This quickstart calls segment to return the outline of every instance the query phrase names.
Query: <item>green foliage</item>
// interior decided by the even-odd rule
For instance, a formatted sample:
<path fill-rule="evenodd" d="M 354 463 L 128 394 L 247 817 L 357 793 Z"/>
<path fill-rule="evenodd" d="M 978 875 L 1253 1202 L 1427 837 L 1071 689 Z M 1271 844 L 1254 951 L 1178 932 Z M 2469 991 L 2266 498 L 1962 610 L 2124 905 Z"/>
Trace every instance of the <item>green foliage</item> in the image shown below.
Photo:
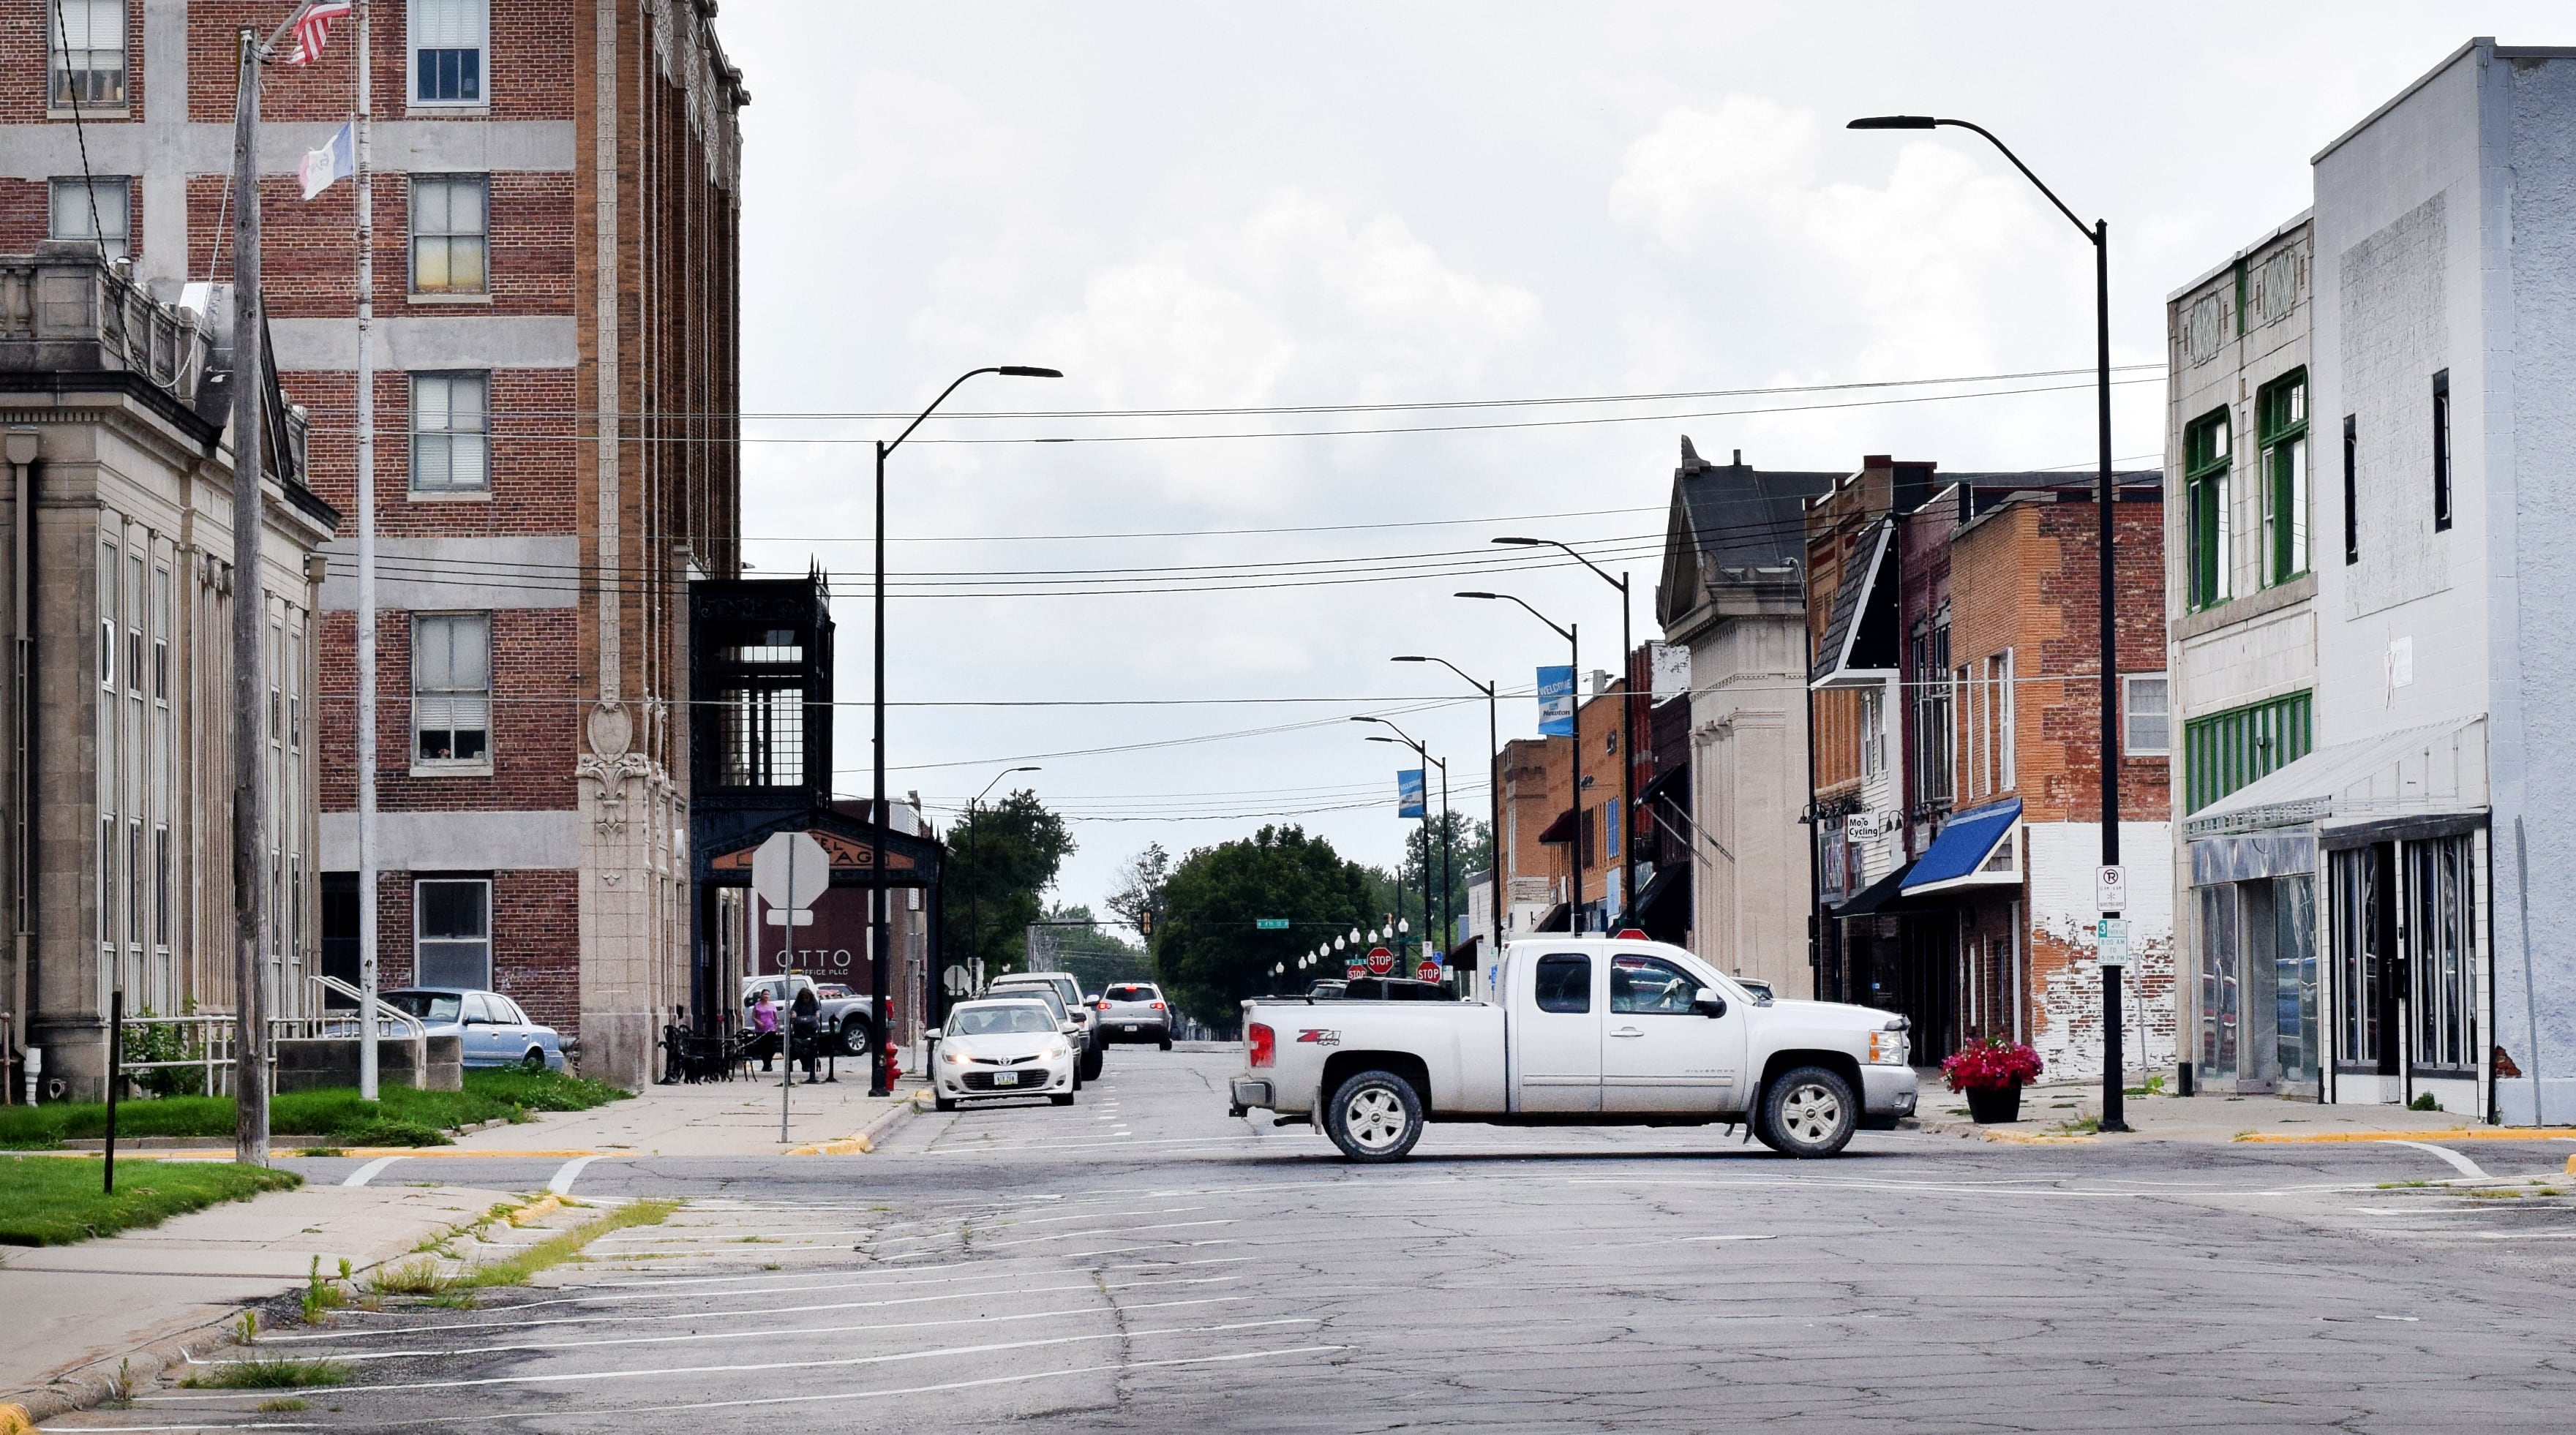
<path fill-rule="evenodd" d="M 1152 979 L 1152 961 L 1145 950 L 1122 939 L 1114 929 L 1091 926 L 1054 926 L 1040 929 L 1041 940 L 1046 943 L 1054 966 L 1075 976 L 1085 992 L 1097 992 L 1112 981 Z M 1044 915 L 1048 921 L 1087 922 L 1094 918 L 1087 904 L 1050 906 Z"/>
<path fill-rule="evenodd" d="M 1440 902 L 1438 917 L 1464 923 L 1468 875 L 1490 865 L 1492 848 L 1490 824 L 1452 810 L 1426 824 L 1417 822 L 1408 829 L 1404 861 L 1392 881 L 1401 890 L 1391 893 L 1388 908 L 1411 922 L 1415 934 L 1430 930 L 1423 909 L 1423 873 L 1427 851 L 1430 860 L 1433 895 Z M 1438 944 L 1444 948 L 1460 939 L 1455 933 L 1446 934 Z"/>
<path fill-rule="evenodd" d="M 2421 1112 L 2439 1112 L 2443 1109 L 2439 1101 L 2430 1091 L 2420 1093 L 2410 1104 L 2408 1109 Z"/>
<path fill-rule="evenodd" d="M 1251 838 L 1194 850 L 1173 869 L 1164 889 L 1165 909 L 1153 942 L 1156 969 L 1165 992 L 1182 1011 L 1224 1032 L 1239 1024 L 1238 1002 L 1248 995 L 1301 989 L 1310 976 L 1272 976 L 1274 963 L 1290 966 L 1336 926 L 1374 924 L 1380 917 L 1371 870 L 1341 857 L 1328 842 L 1292 826 L 1264 826 Z M 1260 918 L 1285 918 L 1296 924 L 1286 930 L 1260 931 L 1252 925 Z"/>
<path fill-rule="evenodd" d="M 1174 865 L 1169 854 L 1159 843 L 1152 843 L 1127 863 L 1118 874 L 1119 888 L 1104 903 L 1108 910 L 1134 930 L 1144 928 L 1148 917 L 1159 921 L 1164 911 L 1164 890 Z"/>
<path fill-rule="evenodd" d="M 213 1362 L 180 1383 L 183 1388 L 204 1389 L 269 1389 L 327 1387 L 346 1383 L 354 1368 L 344 1361 L 256 1358 Z"/>
<path fill-rule="evenodd" d="M 64 1245 L 130 1228 L 155 1226 L 165 1219 L 226 1201 L 247 1199 L 265 1191 L 289 1189 L 302 1184 L 294 1173 L 230 1164 L 160 1162 L 130 1157 L 119 1162 L 117 1189 L 113 1196 L 103 1193 L 102 1161 L 55 1157 L 0 1157 L 0 1245 Z"/>
<path fill-rule="evenodd" d="M 272 1102 L 271 1129 L 275 1135 L 322 1136 L 341 1146 L 448 1145 L 447 1131 L 492 1120 L 525 1120 L 527 1110 L 580 1111 L 630 1094 L 607 1084 L 559 1073 L 504 1068 L 469 1071 L 460 1092 L 425 1091 L 396 1085 L 383 1086 L 379 1103 L 362 1102 L 355 1087 L 279 1093 Z M 121 1103 L 117 1111 L 120 1137 L 168 1136 L 230 1139 L 234 1130 L 234 1104 L 229 1097 L 184 1096 Z M 0 1149 L 54 1149 L 66 1140 L 99 1139 L 105 1135 L 106 1109 L 102 1102 L 0 1107 Z"/>
<path fill-rule="evenodd" d="M 124 1028 L 121 1057 L 128 1063 L 201 1060 L 205 1053 L 196 1028 L 152 1023 L 155 1013 L 147 1005 Z M 129 1075 L 128 1088 L 163 1097 L 204 1093 L 204 1068 L 158 1067 Z M 193 997 L 183 1001 L 182 1015 L 193 1015 L 196 1009 Z"/>
<path fill-rule="evenodd" d="M 1042 895 L 1055 881 L 1063 860 L 1077 849 L 1061 817 L 1047 810 L 1031 790 L 1021 789 L 960 819 L 949 832 L 945 906 L 951 958 L 981 958 L 988 976 L 1021 969 L 1025 958 L 1025 926 L 1045 916 Z"/>

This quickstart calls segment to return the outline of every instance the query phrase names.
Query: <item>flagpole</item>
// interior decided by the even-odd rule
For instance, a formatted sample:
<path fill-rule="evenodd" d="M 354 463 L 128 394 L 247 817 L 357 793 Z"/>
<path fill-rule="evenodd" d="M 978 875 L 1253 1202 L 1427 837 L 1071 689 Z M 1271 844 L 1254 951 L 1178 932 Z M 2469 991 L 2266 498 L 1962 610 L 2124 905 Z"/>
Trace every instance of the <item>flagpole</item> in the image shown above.
<path fill-rule="evenodd" d="M 356 0 L 357 104 L 355 151 L 357 350 L 355 374 L 357 435 L 356 506 L 358 528 L 356 613 L 357 689 L 356 731 L 361 1098 L 378 1101 L 380 1076 L 376 1018 L 378 986 L 377 763 L 378 720 L 377 611 L 375 584 L 375 405 L 371 336 L 373 306 L 371 133 L 372 123 L 370 0 Z"/>

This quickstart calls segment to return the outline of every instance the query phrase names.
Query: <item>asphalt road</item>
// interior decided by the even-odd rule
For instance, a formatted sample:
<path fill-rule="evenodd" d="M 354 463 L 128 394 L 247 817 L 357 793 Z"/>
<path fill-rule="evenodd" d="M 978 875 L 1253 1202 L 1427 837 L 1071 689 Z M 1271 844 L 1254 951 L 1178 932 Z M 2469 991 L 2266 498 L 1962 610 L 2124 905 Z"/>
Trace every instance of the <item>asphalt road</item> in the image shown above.
<path fill-rule="evenodd" d="M 263 1341 L 270 1353 L 343 1357 L 357 1373 L 298 1412 L 257 1412 L 258 1396 L 182 1391 L 53 1423 L 59 1429 L 955 1430 L 1006 1427 L 1141 1430 L 2106 1430 L 2564 1431 L 2576 1425 L 2576 1203 L 2565 1143 L 2224 1147 L 2152 1143 L 2035 1149 L 1911 1133 L 1863 1135 L 1842 1160 L 1802 1164 L 1699 1130 L 1434 1128 L 1407 1164 L 1356 1169 L 1308 1130 L 1224 1116 L 1232 1050 L 1121 1048 L 1074 1108 L 1010 1102 L 915 1118 L 864 1158 L 601 1161 L 577 1173 L 581 1197 L 687 1196 L 670 1222 L 613 1236 L 556 1288 L 498 1293 L 477 1310 L 403 1308 Z M 562 1164 L 417 1159 L 401 1178 L 539 1188 Z M 312 1161 L 311 1175 L 331 1180 L 355 1163 Z"/>

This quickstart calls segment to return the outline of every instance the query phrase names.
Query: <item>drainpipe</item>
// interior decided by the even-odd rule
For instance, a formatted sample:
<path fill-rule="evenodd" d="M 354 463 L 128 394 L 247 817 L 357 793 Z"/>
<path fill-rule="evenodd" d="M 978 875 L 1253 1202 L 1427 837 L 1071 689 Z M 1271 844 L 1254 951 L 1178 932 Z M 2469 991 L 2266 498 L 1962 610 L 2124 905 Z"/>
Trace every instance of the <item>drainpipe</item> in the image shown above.
<path fill-rule="evenodd" d="M 9 1047 L 0 1056 L 27 1052 L 30 1032 L 29 1005 L 34 989 L 31 967 L 36 955 L 33 914 L 34 725 L 31 710 L 34 683 L 33 574 L 33 466 L 39 451 L 39 432 L 31 428 L 13 428 L 5 435 L 5 457 L 11 469 L 13 493 L 11 570 L 13 630 L 13 668 L 10 706 L 13 828 L 10 839 L 13 970 L 10 1009 Z"/>

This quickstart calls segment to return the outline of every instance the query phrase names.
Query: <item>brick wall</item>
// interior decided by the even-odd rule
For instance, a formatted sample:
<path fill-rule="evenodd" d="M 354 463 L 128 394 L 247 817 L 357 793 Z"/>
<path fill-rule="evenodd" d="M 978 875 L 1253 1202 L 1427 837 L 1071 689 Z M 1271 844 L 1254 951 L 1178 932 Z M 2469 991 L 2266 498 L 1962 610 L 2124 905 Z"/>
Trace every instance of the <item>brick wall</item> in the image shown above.
<path fill-rule="evenodd" d="M 491 741 L 492 775 L 410 775 L 410 613 L 385 609 L 379 618 L 379 807 L 385 811 L 571 810 L 578 804 L 572 761 L 578 739 L 582 666 L 573 642 L 575 622 L 572 610 L 501 609 L 493 613 L 494 702 Z M 347 812 L 355 807 L 355 614 L 335 611 L 324 616 L 321 652 L 320 793 L 324 811 Z"/>
<path fill-rule="evenodd" d="M 579 1036 L 578 874 L 568 870 L 505 870 L 493 872 L 441 874 L 381 873 L 378 902 L 380 979 L 387 988 L 408 984 L 414 977 L 414 883 L 424 875 L 487 876 L 493 881 L 493 988 L 518 1001 L 535 1021 L 554 1027 L 568 1039 Z"/>
<path fill-rule="evenodd" d="M 491 44 L 486 71 L 488 118 L 499 120 L 559 120 L 571 118 L 578 105 L 575 37 L 581 5 L 497 0 L 491 6 Z M 190 53 L 190 118 L 201 121 L 228 121 L 234 108 L 235 32 L 243 26 L 271 29 L 293 9 L 270 0 L 191 0 L 189 7 Z M 291 70 L 272 66 L 262 84 L 262 114 L 265 121 L 336 121 L 347 117 L 355 91 L 355 17 L 336 23 L 323 57 L 312 65 Z M 408 8 L 401 0 L 376 0 L 372 8 L 372 77 L 377 118 L 406 118 L 408 72 L 404 31 Z M 130 16 L 139 14 L 143 0 L 128 0 Z M 437 110 L 425 110 L 409 117 L 435 116 Z"/>
<path fill-rule="evenodd" d="M 378 532 L 384 538 L 575 533 L 580 497 L 576 476 L 582 446 L 575 414 L 577 381 L 571 370 L 490 370 L 489 497 L 414 497 L 409 488 L 411 380 L 406 372 L 381 370 L 375 375 Z M 343 537 L 353 538 L 356 496 L 354 373 L 314 371 L 287 375 L 284 384 L 312 413 L 310 487 L 348 519 Z M 542 577 L 570 581 L 577 575 L 548 573 Z"/>
<path fill-rule="evenodd" d="M 52 6 L 41 2 L 10 5 L 0 16 L 0 124 L 39 123 L 48 121 Z M 143 39 L 143 0 L 126 0 L 127 112 L 136 117 L 142 115 L 145 90 Z M 100 118 L 95 108 L 84 105 L 84 119 L 94 123 Z M 73 123 L 68 117 L 56 122 L 68 127 Z"/>

